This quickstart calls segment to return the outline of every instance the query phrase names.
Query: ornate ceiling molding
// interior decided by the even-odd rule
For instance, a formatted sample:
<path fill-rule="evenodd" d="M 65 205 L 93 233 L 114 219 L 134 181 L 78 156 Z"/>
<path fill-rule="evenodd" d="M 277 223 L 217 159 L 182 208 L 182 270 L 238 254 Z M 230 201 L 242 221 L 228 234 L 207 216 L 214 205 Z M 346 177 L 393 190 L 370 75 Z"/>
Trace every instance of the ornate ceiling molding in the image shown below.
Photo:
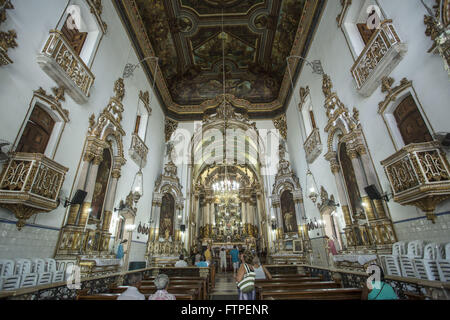
<path fill-rule="evenodd" d="M 204 112 L 211 108 L 211 100 L 204 100 L 203 102 L 190 105 L 184 104 L 180 104 L 174 101 L 168 82 L 160 68 L 158 68 L 155 75 L 155 66 L 153 61 L 147 61 L 144 68 L 148 76 L 149 81 L 156 77 L 156 84 L 157 92 L 166 115 L 170 116 L 175 119 L 183 118 L 196 119 L 201 119 Z M 137 4 L 135 0 L 114 0 L 118 13 L 123 19 L 125 26 L 129 33 L 138 52 L 140 57 L 155 56 L 156 52 L 152 46 Z M 306 56 L 315 31 L 326 3 L 326 0 L 306 0 L 304 8 L 299 20 L 298 26 L 291 50 L 289 54 Z M 256 117 L 272 118 L 277 115 L 285 109 L 288 96 L 290 93 L 290 80 L 287 69 L 280 81 L 280 87 L 277 98 L 270 102 L 259 103 L 253 103 L 237 98 L 233 99 L 237 104 L 241 104 L 247 111 L 249 116 Z M 303 62 L 297 59 L 291 63 L 291 70 L 298 70 Z M 178 2 L 166 2 L 172 5 L 179 6 Z M 174 24 L 168 24 L 181 27 L 180 23 Z M 180 28 L 169 28 L 170 30 L 175 31 Z M 179 31 L 175 38 L 179 37 Z M 177 55 L 180 53 L 177 48 Z"/>

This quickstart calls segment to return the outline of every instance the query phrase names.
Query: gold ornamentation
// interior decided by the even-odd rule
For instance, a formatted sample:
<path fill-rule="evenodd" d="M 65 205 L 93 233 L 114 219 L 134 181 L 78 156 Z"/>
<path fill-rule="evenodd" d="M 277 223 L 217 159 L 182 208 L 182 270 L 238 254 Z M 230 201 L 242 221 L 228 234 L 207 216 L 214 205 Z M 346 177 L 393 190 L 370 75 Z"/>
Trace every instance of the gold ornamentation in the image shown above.
<path fill-rule="evenodd" d="M 124 83 L 123 78 L 120 78 L 115 82 L 114 87 L 115 98 L 121 102 L 122 102 L 125 95 L 125 87 Z"/>
<path fill-rule="evenodd" d="M 352 67 L 351 72 L 357 84 L 357 88 L 360 90 L 374 73 L 377 68 L 381 65 L 380 63 L 387 55 L 387 54 L 401 43 L 400 39 L 395 30 L 391 20 L 386 20 L 381 23 L 380 29 L 372 37 L 370 42 L 366 46 Z"/>
<path fill-rule="evenodd" d="M 41 212 L 49 212 L 55 209 L 58 205 L 58 196 L 68 169 L 62 166 L 54 161 L 47 158 L 42 154 L 20 153 L 13 153 L 9 163 L 4 165 L 0 183 L 0 205 L 14 212 L 16 216 L 19 220 L 18 225 L 19 230 L 32 215 Z"/>
<path fill-rule="evenodd" d="M 62 108 L 61 101 L 65 102 L 65 91 L 64 87 L 57 87 L 51 88 L 55 96 L 48 94 L 41 86 L 38 90 L 34 91 L 34 96 L 38 97 L 48 103 L 52 110 L 56 111 L 66 123 L 70 121 L 69 116 L 69 110 Z"/>
<path fill-rule="evenodd" d="M 434 141 L 425 143 L 411 144 L 403 148 L 385 160 L 381 162 L 384 167 L 394 193 L 394 201 L 404 205 L 413 205 L 418 207 L 424 211 L 431 220 L 435 220 L 433 211 L 438 203 L 450 197 L 450 173 L 448 161 L 445 155 L 440 148 L 439 142 Z"/>
<path fill-rule="evenodd" d="M 412 81 L 407 80 L 407 78 L 403 78 L 398 86 L 394 87 L 392 87 L 394 80 L 393 78 L 385 77 L 384 77 L 382 81 L 382 92 L 387 94 L 384 100 L 385 101 L 380 102 L 379 105 L 378 113 L 382 115 L 389 104 L 389 103 L 394 102 L 397 98 L 400 92 L 404 91 L 408 88 L 412 87 Z"/>
<path fill-rule="evenodd" d="M 57 69 L 68 78 L 64 83 L 68 82 L 65 89 L 72 98 L 79 103 L 84 103 L 90 95 L 90 90 L 94 82 L 95 77 L 88 67 L 72 48 L 62 33 L 57 30 L 51 30 L 49 37 L 42 51 L 38 61 L 43 69 L 50 77 L 54 78 L 56 74 L 55 71 L 51 71 L 54 64 Z M 60 83 L 59 79 L 55 82 Z"/>
<path fill-rule="evenodd" d="M 178 127 L 178 122 L 169 118 L 166 117 L 165 122 L 165 140 L 166 142 L 170 141 L 171 137 Z"/>
<path fill-rule="evenodd" d="M 280 133 L 281 137 L 285 140 L 287 140 L 287 123 L 286 114 L 284 114 L 273 120 L 274 126 Z"/>
<path fill-rule="evenodd" d="M 130 157 L 140 166 L 145 167 L 147 161 L 147 157 L 149 149 L 148 148 L 142 139 L 137 134 L 133 133 L 130 151 Z"/>
<path fill-rule="evenodd" d="M 306 153 L 306 158 L 308 162 L 309 163 L 313 163 L 316 158 L 321 154 L 322 150 L 322 145 L 320 137 L 320 133 L 318 128 L 315 128 L 311 133 L 309 137 L 306 140 L 304 144 L 304 148 Z"/>
<path fill-rule="evenodd" d="M 18 37 L 17 36 L 16 32 L 14 30 L 10 30 L 7 32 L 0 31 L 0 66 L 9 65 L 7 64 L 12 64 L 13 62 L 9 57 L 7 54 L 8 49 L 12 48 L 16 48 L 18 46 L 16 41 L 14 40 Z"/>
<path fill-rule="evenodd" d="M 306 86 L 306 88 L 302 87 L 300 89 L 300 96 L 301 104 L 302 104 L 306 101 L 306 97 L 310 94 L 310 91 L 309 86 Z"/>
<path fill-rule="evenodd" d="M 101 0 L 87 0 L 88 4 L 89 4 L 91 13 L 94 15 L 97 20 L 99 25 L 100 25 L 101 29 L 104 34 L 107 32 L 107 24 L 103 21 L 101 17 L 103 9 L 102 3 Z"/>
<path fill-rule="evenodd" d="M 341 2 L 342 9 L 340 13 L 338 15 L 336 19 L 338 24 L 338 27 L 341 27 L 348 9 L 352 3 L 352 0 L 343 0 L 339 1 Z"/>
<path fill-rule="evenodd" d="M 331 96 L 332 92 L 333 85 L 330 78 L 327 74 L 324 74 L 323 77 L 323 84 L 322 89 L 324 94 L 326 98 L 329 98 Z"/>

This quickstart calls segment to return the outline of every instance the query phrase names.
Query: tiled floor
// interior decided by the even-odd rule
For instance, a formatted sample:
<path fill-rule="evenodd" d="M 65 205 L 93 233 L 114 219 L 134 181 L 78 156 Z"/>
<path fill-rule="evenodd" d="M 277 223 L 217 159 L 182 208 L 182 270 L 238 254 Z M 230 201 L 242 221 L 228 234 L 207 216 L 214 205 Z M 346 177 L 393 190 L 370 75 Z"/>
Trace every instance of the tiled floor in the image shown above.
<path fill-rule="evenodd" d="M 238 300 L 238 293 L 236 283 L 232 272 L 224 273 L 219 272 L 216 276 L 215 283 L 215 287 L 212 292 L 210 296 L 210 300 Z"/>

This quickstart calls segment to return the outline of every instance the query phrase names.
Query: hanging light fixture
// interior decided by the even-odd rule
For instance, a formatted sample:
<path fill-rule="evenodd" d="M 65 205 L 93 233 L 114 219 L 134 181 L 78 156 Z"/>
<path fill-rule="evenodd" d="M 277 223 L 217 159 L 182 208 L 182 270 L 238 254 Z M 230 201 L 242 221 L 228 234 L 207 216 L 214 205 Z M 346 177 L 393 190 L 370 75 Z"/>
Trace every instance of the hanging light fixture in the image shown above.
<path fill-rule="evenodd" d="M 314 204 L 317 202 L 318 194 L 318 189 L 316 184 L 315 179 L 311 171 L 308 169 L 306 177 L 306 188 L 308 197 L 312 200 Z"/>

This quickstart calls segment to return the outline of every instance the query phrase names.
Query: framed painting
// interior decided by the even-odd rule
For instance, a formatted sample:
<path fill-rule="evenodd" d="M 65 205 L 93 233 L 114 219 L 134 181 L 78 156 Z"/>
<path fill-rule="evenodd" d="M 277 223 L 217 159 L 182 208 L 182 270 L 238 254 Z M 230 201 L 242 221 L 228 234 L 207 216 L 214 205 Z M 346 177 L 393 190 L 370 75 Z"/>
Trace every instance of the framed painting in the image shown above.
<path fill-rule="evenodd" d="M 296 253 L 302 253 L 303 251 L 303 244 L 302 240 L 294 240 L 293 243 L 293 252 Z"/>

